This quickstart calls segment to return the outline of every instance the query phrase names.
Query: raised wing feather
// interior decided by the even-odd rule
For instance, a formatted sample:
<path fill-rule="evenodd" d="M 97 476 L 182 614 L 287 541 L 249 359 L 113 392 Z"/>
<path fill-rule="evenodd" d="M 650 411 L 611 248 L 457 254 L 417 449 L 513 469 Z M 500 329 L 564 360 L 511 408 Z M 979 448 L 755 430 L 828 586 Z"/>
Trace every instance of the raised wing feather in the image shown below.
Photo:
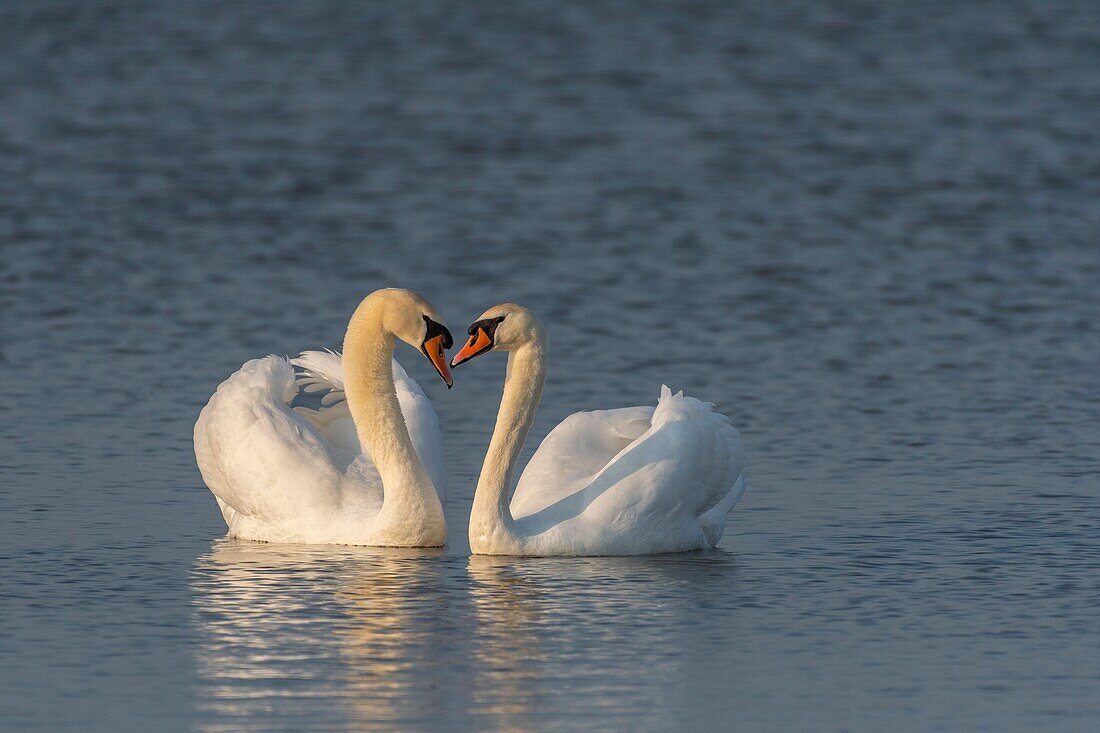
<path fill-rule="evenodd" d="M 303 392 L 310 393 L 324 392 L 322 399 L 322 406 L 329 406 L 346 399 L 344 391 L 344 378 L 341 353 L 329 350 L 323 351 L 305 351 L 289 362 L 301 370 L 296 379 Z"/>
<path fill-rule="evenodd" d="M 334 351 L 306 351 L 290 362 L 301 370 L 296 380 L 306 393 L 324 392 L 321 409 L 295 408 L 315 425 L 322 434 L 336 445 L 349 449 L 360 450 L 358 439 L 346 402 L 341 354 Z M 442 502 L 445 503 L 446 488 L 442 451 L 442 437 L 437 415 L 429 399 L 415 379 L 409 376 L 397 361 L 392 361 L 395 386 L 400 406 L 415 449 Z"/>

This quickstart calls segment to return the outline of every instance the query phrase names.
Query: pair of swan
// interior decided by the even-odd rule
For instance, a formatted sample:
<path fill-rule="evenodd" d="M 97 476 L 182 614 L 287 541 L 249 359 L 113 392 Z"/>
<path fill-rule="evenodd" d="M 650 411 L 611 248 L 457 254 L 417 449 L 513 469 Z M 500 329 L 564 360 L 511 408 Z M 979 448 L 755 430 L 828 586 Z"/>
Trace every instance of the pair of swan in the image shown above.
<path fill-rule="evenodd" d="M 714 547 L 723 535 L 727 515 L 745 490 L 741 436 L 713 406 L 663 388 L 657 406 L 575 413 L 548 434 L 513 489 L 513 473 L 541 397 L 548 364 L 545 328 L 529 310 L 511 303 L 492 307 L 468 328 L 469 338 L 448 366 L 445 354 L 453 339 L 434 307 L 409 290 L 387 289 L 368 294 L 353 314 L 345 337 L 343 357 L 330 352 L 305 352 L 295 360 L 270 356 L 248 362 L 219 387 L 199 416 L 194 433 L 196 458 L 204 480 L 217 500 L 232 537 L 277 542 L 433 547 L 445 544 L 445 484 L 439 421 L 425 394 L 392 357 L 396 338 L 423 352 L 450 388 L 450 369 L 489 351 L 509 352 L 501 406 L 474 497 L 468 534 L 472 553 L 500 555 L 626 555 L 674 552 Z M 324 393 L 317 410 L 291 404 L 299 390 Z"/>

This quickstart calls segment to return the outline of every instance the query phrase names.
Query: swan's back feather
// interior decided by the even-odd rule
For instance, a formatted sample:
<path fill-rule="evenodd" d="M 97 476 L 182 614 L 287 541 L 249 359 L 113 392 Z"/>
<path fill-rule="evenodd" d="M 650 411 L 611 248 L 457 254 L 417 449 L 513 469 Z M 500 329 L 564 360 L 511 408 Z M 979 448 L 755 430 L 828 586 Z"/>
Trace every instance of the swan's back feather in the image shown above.
<path fill-rule="evenodd" d="M 221 384 L 201 413 L 195 427 L 196 456 L 204 481 L 219 500 L 232 534 L 235 524 L 247 518 L 257 521 L 278 522 L 310 507 L 330 507 L 339 502 L 339 487 L 344 468 L 350 459 L 322 438 L 304 418 L 289 409 L 289 403 L 297 393 L 294 372 L 287 360 L 275 355 L 250 361 Z M 223 506 L 233 509 L 231 517 Z"/>
<path fill-rule="evenodd" d="M 524 551 L 528 554 L 633 554 L 694 549 L 716 545 L 724 529 L 726 516 L 744 490 L 743 468 L 744 456 L 740 436 L 714 405 L 663 388 L 656 408 L 633 408 L 572 415 L 548 435 L 521 478 L 511 509 L 529 539 Z"/>

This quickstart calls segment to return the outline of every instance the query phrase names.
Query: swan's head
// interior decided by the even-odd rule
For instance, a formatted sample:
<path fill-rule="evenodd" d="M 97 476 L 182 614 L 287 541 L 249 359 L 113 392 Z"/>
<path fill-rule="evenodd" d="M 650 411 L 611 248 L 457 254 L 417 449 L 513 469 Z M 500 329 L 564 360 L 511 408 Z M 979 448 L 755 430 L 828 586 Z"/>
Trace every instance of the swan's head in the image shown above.
<path fill-rule="evenodd" d="M 453 347 L 453 339 L 442 318 L 431 304 L 418 294 L 407 289 L 391 288 L 377 291 L 368 296 L 368 301 L 376 300 L 381 304 L 382 327 L 399 339 L 421 351 L 434 367 L 449 388 L 454 384 L 448 367 L 445 350 Z"/>
<path fill-rule="evenodd" d="M 469 326 L 467 341 L 451 361 L 451 366 L 455 367 L 481 354 L 491 351 L 511 351 L 521 346 L 544 338 L 544 327 L 538 319 L 530 310 L 513 303 L 504 303 L 490 308 Z"/>

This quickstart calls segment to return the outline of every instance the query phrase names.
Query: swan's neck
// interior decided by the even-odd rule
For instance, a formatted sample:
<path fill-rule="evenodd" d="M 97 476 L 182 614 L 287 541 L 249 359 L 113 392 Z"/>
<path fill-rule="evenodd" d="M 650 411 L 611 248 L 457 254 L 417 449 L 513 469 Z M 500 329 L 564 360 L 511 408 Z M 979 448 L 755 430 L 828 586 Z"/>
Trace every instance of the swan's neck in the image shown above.
<path fill-rule="evenodd" d="M 395 338 L 382 324 L 382 305 L 367 302 L 361 305 L 352 318 L 345 337 L 343 359 L 346 398 L 363 450 L 368 452 L 383 482 L 383 502 L 381 510 L 371 524 L 379 544 L 408 545 L 443 544 L 445 529 L 442 509 L 436 492 L 414 449 L 398 400 L 393 376 L 392 361 Z"/>
<path fill-rule="evenodd" d="M 503 396 L 494 430 L 475 493 L 470 520 L 470 540 L 472 548 L 484 547 L 488 544 L 497 545 L 502 541 L 515 536 L 515 528 L 510 506 L 514 485 L 513 478 L 517 461 L 533 422 L 535 413 L 539 404 L 547 370 L 547 352 L 545 338 L 536 338 L 509 353 Z"/>

